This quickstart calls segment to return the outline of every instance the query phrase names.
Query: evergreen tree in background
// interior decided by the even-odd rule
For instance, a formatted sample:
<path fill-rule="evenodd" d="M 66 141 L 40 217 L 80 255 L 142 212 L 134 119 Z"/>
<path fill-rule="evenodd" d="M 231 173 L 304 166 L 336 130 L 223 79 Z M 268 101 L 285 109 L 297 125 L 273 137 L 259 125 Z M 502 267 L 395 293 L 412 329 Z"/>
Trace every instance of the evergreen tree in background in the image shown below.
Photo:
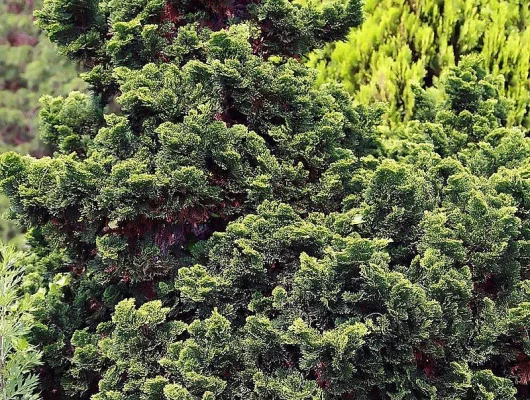
<path fill-rule="evenodd" d="M 331 40 L 338 40 L 362 19 L 357 0 L 298 3 L 282 0 L 134 0 L 46 0 L 37 20 L 63 52 L 84 62 L 91 91 L 44 99 L 42 138 L 55 149 L 54 156 L 37 159 L 8 152 L 0 158 L 0 183 L 11 199 L 13 216 L 29 226 L 33 254 L 25 260 L 27 276 L 20 290 L 38 295 L 31 341 L 43 349 L 45 364 L 39 372 L 44 399 L 139 400 L 292 400 L 387 399 L 500 400 L 528 399 L 530 379 L 530 226 L 529 221 L 530 141 L 520 128 L 509 127 L 514 103 L 503 95 L 503 79 L 489 74 L 477 57 L 464 57 L 443 76 L 439 93 L 416 88 L 410 122 L 384 136 L 377 133 L 381 109 L 354 105 L 351 97 L 336 82 L 314 88 L 316 73 L 300 62 L 303 55 Z M 119 106 L 112 114 L 106 106 L 115 100 Z"/>
<path fill-rule="evenodd" d="M 0 27 L 0 51 L 2 55 L 0 59 L 0 147 L 5 148 L 20 146 L 20 151 L 42 152 L 37 143 L 37 114 L 40 107 L 39 99 L 43 94 L 54 95 L 64 94 L 83 87 L 82 81 L 78 78 L 74 66 L 63 57 L 58 56 L 54 47 L 49 40 L 38 28 L 34 26 L 33 15 L 34 10 L 40 7 L 42 1 L 24 0 L 8 0 L 0 3 L 0 13 L 2 20 Z"/>
<path fill-rule="evenodd" d="M 8 0 L 0 2 L 0 94 L 0 151 L 15 149 L 24 153 L 30 152 L 35 155 L 41 155 L 47 152 L 38 138 L 37 128 L 39 100 L 42 95 L 60 95 L 84 87 L 83 83 L 77 76 L 76 68 L 66 58 L 58 55 L 55 47 L 49 40 L 34 24 L 32 12 L 43 4 L 41 0 Z M 0 241 L 5 243 L 10 242 L 18 247 L 22 246 L 23 238 L 19 233 L 19 229 L 2 218 L 0 224 Z M 4 213 L 8 206 L 6 197 L 1 196 L 0 201 L 0 214 Z"/>
<path fill-rule="evenodd" d="M 390 103 L 389 115 L 391 122 L 395 124 L 411 118 L 414 105 L 414 85 L 418 84 L 424 87 L 436 86 L 440 76 L 444 74 L 466 54 L 481 54 L 483 67 L 492 74 L 504 74 L 505 81 L 501 88 L 502 94 L 515 101 L 515 106 L 508 116 L 509 123 L 530 126 L 530 119 L 528 105 L 530 98 L 529 72 L 530 68 L 530 9 L 527 1 L 513 0 L 431 0 L 423 1 L 367 0 L 364 6 L 366 20 L 362 27 L 352 30 L 346 41 L 327 47 L 325 51 L 312 55 L 310 64 L 318 66 L 319 74 L 318 82 L 341 81 L 360 103 L 367 104 L 377 100 Z"/>

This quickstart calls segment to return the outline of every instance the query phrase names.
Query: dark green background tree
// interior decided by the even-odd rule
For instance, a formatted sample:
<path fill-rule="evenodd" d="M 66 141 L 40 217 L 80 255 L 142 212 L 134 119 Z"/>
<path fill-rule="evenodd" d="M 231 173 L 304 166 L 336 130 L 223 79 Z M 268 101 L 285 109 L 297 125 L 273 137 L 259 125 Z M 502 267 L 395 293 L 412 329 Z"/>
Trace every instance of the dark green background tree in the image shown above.
<path fill-rule="evenodd" d="M 78 78 L 75 66 L 64 57 L 58 55 L 54 46 L 49 40 L 33 23 L 33 12 L 42 5 L 42 1 L 24 0 L 7 0 L 0 4 L 0 13 L 2 20 L 0 27 L 0 51 L 2 55 L 0 62 L 0 145 L 2 149 L 16 147 L 25 152 L 42 153 L 38 142 L 37 127 L 37 113 L 40 108 L 39 99 L 43 94 L 52 95 L 66 94 L 71 91 L 83 88 L 83 82 Z"/>

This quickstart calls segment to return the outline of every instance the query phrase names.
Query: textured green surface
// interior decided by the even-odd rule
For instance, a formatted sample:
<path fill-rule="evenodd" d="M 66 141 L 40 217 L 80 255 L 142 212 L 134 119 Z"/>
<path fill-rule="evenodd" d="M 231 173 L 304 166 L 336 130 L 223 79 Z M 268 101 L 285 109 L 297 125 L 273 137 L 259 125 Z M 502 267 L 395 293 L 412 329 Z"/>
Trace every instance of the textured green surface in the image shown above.
<path fill-rule="evenodd" d="M 57 49 L 49 40 L 34 24 L 33 11 L 42 5 L 42 1 L 24 0 L 8 0 L 0 2 L 0 153 L 14 149 L 22 153 L 31 153 L 39 156 L 48 152 L 38 137 L 38 112 L 40 108 L 39 100 L 42 95 L 60 95 L 85 86 L 78 77 L 74 64 L 65 57 L 57 55 Z M 5 243 L 9 242 L 19 247 L 23 244 L 23 238 L 18 228 L 13 224 L 5 220 L 4 215 L 8 202 L 5 197 L 0 197 L 0 240 Z"/>
<path fill-rule="evenodd" d="M 319 67 L 318 83 L 340 80 L 359 102 L 367 104 L 377 100 L 389 103 L 389 119 L 394 123 L 410 119 L 414 104 L 413 85 L 418 84 L 425 87 L 436 86 L 440 77 L 465 54 L 478 54 L 483 58 L 481 63 L 491 74 L 504 74 L 505 82 L 500 91 L 516 103 L 509 115 L 509 123 L 529 126 L 528 107 L 530 88 L 528 72 L 530 68 L 530 10 L 527 1 L 521 0 L 429 0 L 423 1 L 367 0 L 364 5 L 365 21 L 361 27 L 353 30 L 345 41 L 334 44 L 321 53 L 311 56 L 310 64 Z"/>
<path fill-rule="evenodd" d="M 413 89 L 415 100 L 408 122 L 379 130 L 380 108 L 354 105 L 351 97 L 335 82 L 315 88 L 316 73 L 301 62 L 303 55 L 345 35 L 351 27 L 360 23 L 360 3 L 333 1 L 300 7 L 286 0 L 238 1 L 123 1 L 47 0 L 38 21 L 64 52 L 90 66 L 85 78 L 92 90 L 43 99 L 42 137 L 57 152 L 42 159 L 11 153 L 0 156 L 0 182 L 19 221 L 30 227 L 31 256 L 27 258 L 23 291 L 39 293 L 30 340 L 43 350 L 45 363 L 40 375 L 44 399 L 139 400 L 309 400 L 367 399 L 520 400 L 529 398 L 530 368 L 530 278 L 529 171 L 530 141 L 521 128 L 511 126 L 514 102 L 504 96 L 503 78 L 488 73 L 477 57 L 464 57 L 441 78 L 439 90 Z"/>

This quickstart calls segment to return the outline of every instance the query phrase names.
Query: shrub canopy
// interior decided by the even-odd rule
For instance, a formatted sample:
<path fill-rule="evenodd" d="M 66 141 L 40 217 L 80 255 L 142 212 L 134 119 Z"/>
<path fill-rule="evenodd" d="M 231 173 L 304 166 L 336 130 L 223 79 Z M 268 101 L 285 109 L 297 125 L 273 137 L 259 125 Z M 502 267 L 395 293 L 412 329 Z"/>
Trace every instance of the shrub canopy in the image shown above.
<path fill-rule="evenodd" d="M 397 1 L 393 0 L 367 0 L 364 7 L 366 19 L 362 26 L 351 31 L 345 41 L 340 41 L 327 47 L 325 53 L 318 53 L 311 57 L 311 64 L 318 67 L 319 75 L 318 82 L 341 81 L 359 103 L 368 104 L 374 101 L 389 102 L 389 119 L 394 125 L 411 119 L 414 106 L 414 86 L 438 87 L 440 79 L 465 55 L 476 54 L 481 56 L 481 65 L 491 74 L 504 74 L 504 83 L 499 87 L 502 94 L 516 102 L 508 115 L 509 124 L 530 126 L 528 103 L 530 94 L 529 76 L 530 64 L 530 10 L 524 1 L 514 0 L 458 0 L 454 1 L 424 0 Z"/>
<path fill-rule="evenodd" d="M 66 94 L 72 90 L 84 88 L 83 81 L 77 77 L 76 67 L 65 57 L 58 55 L 54 46 L 46 36 L 33 24 L 32 12 L 43 4 L 41 0 L 6 0 L 0 3 L 0 14 L 2 19 L 0 26 L 0 152 L 16 149 L 18 152 L 29 153 L 37 156 L 45 154 L 47 150 L 38 139 L 38 112 L 40 108 L 39 99 L 42 95 L 57 95 Z M 22 247 L 24 240 L 19 228 L 9 221 L 0 218 L 0 241 Z M 8 202 L 5 196 L 0 196 L 0 216 L 8 207 Z"/>
<path fill-rule="evenodd" d="M 376 131 L 381 109 L 356 106 L 341 86 L 331 83 L 315 89 L 315 72 L 300 63 L 300 56 L 331 39 L 338 39 L 362 19 L 358 1 L 296 5 L 286 0 L 224 1 L 112 1 L 47 0 L 37 20 L 64 52 L 83 61 L 91 69 L 84 76 L 91 90 L 45 100 L 43 137 L 57 150 L 52 158 L 35 159 L 10 153 L 0 159 L 1 184 L 11 198 L 14 216 L 30 226 L 34 255 L 28 261 L 25 291 L 42 288 L 32 340 L 41 344 L 47 362 L 41 373 L 45 398 L 104 400 L 321 399 L 524 399 L 530 379 L 530 344 L 527 330 L 530 316 L 528 197 L 530 142 L 519 128 L 506 128 L 513 104 L 502 95 L 501 81 L 484 70 L 476 58 L 466 58 L 445 77 L 443 97 L 418 89 L 412 122 L 384 136 Z M 116 98 L 119 108 L 112 113 L 106 106 Z"/>

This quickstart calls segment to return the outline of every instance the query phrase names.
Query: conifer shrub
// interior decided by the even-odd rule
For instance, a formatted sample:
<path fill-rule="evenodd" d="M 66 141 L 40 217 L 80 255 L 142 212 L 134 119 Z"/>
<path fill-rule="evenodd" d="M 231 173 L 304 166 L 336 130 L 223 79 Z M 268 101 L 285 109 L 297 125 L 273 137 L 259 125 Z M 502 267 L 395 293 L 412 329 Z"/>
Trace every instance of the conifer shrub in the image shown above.
<path fill-rule="evenodd" d="M 38 112 L 41 107 L 39 100 L 44 94 L 53 96 L 70 93 L 70 91 L 83 88 L 83 81 L 77 77 L 76 67 L 65 57 L 57 54 L 55 47 L 41 30 L 34 25 L 32 12 L 43 4 L 41 0 L 3 0 L 0 5 L 0 152 L 16 149 L 18 152 L 29 153 L 37 156 L 46 154 L 47 150 L 38 139 Z M 13 244 L 19 248 L 23 247 L 24 239 L 19 227 L 0 217 L 0 242 Z M 0 216 L 8 207 L 8 201 L 4 196 L 0 196 Z"/>
<path fill-rule="evenodd" d="M 368 104 L 376 100 L 390 103 L 388 118 L 392 124 L 399 124 L 404 120 L 411 120 L 414 106 L 414 86 L 437 87 L 440 78 L 466 54 L 479 54 L 482 58 L 481 64 L 490 73 L 504 75 L 505 80 L 500 90 L 506 96 L 516 102 L 508 117 L 510 124 L 530 126 L 528 103 L 530 92 L 529 80 L 530 60 L 529 44 L 530 40 L 530 10 L 527 3 L 516 0 L 459 0 L 450 2 L 438 0 L 410 0 L 406 1 L 384 0 L 366 0 L 364 7 L 367 21 L 360 27 L 352 30 L 345 41 L 341 41 L 327 47 L 325 52 L 311 56 L 310 64 L 319 67 L 318 82 L 341 81 L 360 103 Z"/>
<path fill-rule="evenodd" d="M 526 399 L 530 380 L 530 313 L 528 200 L 530 143 L 521 129 L 507 127 L 513 103 L 502 95 L 502 80 L 487 73 L 477 58 L 465 58 L 443 80 L 443 97 L 418 88 L 412 122 L 386 136 L 377 133 L 381 108 L 357 106 L 340 85 L 333 83 L 314 89 L 316 72 L 303 65 L 301 56 L 330 40 L 339 38 L 361 21 L 360 5 L 354 0 L 301 5 L 285 0 L 204 1 L 115 1 L 47 0 L 37 19 L 64 52 L 83 61 L 90 70 L 84 76 L 91 91 L 45 100 L 43 137 L 56 149 L 54 156 L 40 159 L 9 153 L 0 157 L 0 183 L 12 202 L 13 216 L 29 226 L 33 256 L 29 259 L 24 291 L 40 293 L 31 338 L 45 353 L 40 382 L 45 399 L 134 400 L 255 399 L 285 400 L 326 399 Z M 115 100 L 120 106 L 113 114 L 104 108 Z"/>

